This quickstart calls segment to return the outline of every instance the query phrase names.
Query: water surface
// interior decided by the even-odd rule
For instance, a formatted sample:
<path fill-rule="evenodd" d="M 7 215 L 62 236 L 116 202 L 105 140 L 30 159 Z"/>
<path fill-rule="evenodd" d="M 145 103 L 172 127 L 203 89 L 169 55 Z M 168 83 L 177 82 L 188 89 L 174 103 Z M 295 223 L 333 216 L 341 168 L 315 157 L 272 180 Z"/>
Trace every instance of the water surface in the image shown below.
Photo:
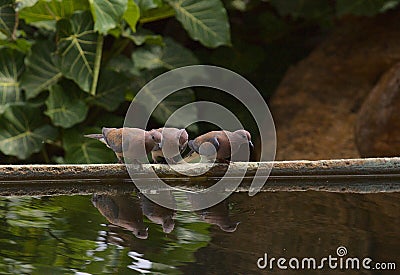
<path fill-rule="evenodd" d="M 245 193 L 235 193 L 224 202 L 209 209 L 194 212 L 186 211 L 177 212 L 159 207 L 137 192 L 119 193 L 102 192 L 89 195 L 67 195 L 36 197 L 0 197 L 0 274 L 86 274 L 137 274 L 141 273 L 176 274 L 254 274 L 263 273 L 288 274 L 276 267 L 272 270 L 260 270 L 257 266 L 258 259 L 268 252 L 268 257 L 314 257 L 318 259 L 330 255 L 336 256 L 336 249 L 340 246 L 346 247 L 348 256 L 367 257 L 383 262 L 397 262 L 397 272 L 400 268 L 400 240 L 399 236 L 400 220 L 400 193 L 353 194 L 308 191 L 304 192 L 262 192 L 251 198 Z M 188 210 L 197 203 L 194 198 L 175 194 L 169 194 L 176 203 L 186 205 Z M 323 271 L 287 271 L 293 274 L 337 274 L 339 270 L 324 269 Z M 357 270 L 351 274 L 396 274 L 396 271 Z"/>

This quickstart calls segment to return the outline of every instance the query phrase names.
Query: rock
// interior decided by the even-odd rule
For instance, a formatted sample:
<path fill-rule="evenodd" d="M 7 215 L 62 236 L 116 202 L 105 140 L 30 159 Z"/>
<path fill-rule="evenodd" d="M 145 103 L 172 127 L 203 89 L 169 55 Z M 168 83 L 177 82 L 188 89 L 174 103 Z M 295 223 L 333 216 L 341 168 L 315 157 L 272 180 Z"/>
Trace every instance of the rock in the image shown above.
<path fill-rule="evenodd" d="M 277 160 L 351 158 L 359 157 L 354 135 L 357 113 L 362 103 L 371 91 L 381 75 L 395 64 L 400 61 L 400 29 L 398 25 L 400 9 L 371 18 L 348 18 L 339 24 L 325 40 L 306 58 L 293 67 L 289 69 L 273 97 L 270 104 L 272 114 L 276 123 L 277 135 Z"/>
<path fill-rule="evenodd" d="M 357 146 L 362 157 L 400 156 L 400 63 L 397 63 L 381 77 L 379 81 L 362 105 L 357 117 L 356 124 L 356 130 L 355 134 Z"/>

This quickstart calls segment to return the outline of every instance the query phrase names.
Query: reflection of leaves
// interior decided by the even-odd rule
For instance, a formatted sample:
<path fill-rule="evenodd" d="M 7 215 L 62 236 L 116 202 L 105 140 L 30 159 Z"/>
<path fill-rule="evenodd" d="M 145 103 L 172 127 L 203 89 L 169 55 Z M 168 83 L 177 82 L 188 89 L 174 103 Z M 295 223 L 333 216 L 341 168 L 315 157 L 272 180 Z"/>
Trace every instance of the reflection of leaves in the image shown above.
<path fill-rule="evenodd" d="M 192 52 L 179 44 L 170 38 L 165 38 L 165 47 L 159 46 L 153 46 L 140 48 L 133 53 L 132 58 L 137 69 L 152 69 L 163 68 L 169 70 L 184 66 L 196 64 L 199 62 Z"/>
<path fill-rule="evenodd" d="M 35 44 L 32 48 L 31 53 L 25 60 L 26 65 L 27 69 L 22 76 L 21 81 L 21 85 L 25 90 L 27 98 L 32 98 L 38 95 L 41 91 L 45 90 L 50 86 L 57 82 L 61 77 L 62 75 L 59 69 L 55 66 L 54 58 L 52 53 L 55 49 L 55 45 L 49 41 L 43 41 Z"/>
<path fill-rule="evenodd" d="M 51 214 L 56 213 L 62 210 L 62 208 L 58 206 L 54 206 L 48 205 L 37 208 L 33 207 L 32 204 L 33 198 L 21 198 L 15 197 L 9 199 L 8 207 L 9 213 L 7 216 L 7 223 L 12 226 L 19 227 L 48 228 L 52 220 Z"/>
<path fill-rule="evenodd" d="M 22 105 L 14 105 L 6 108 L 0 120 L 0 149 L 4 154 L 16 156 L 21 159 L 26 159 L 33 153 L 40 151 L 46 141 L 55 139 L 57 135 L 56 129 L 43 123 L 41 112 L 38 108 L 28 106 L 28 105 L 20 106 Z"/>
<path fill-rule="evenodd" d="M 116 158 L 112 150 L 107 148 L 105 144 L 101 143 L 100 141 L 89 138 L 84 137 L 82 132 L 74 129 L 65 131 L 63 138 L 63 143 L 64 149 L 66 153 L 65 158 L 66 163 L 103 163 L 116 162 Z M 84 134 L 101 133 L 101 129 L 99 128 L 86 129 Z"/>
<path fill-rule="evenodd" d="M 95 75 L 95 60 L 97 55 L 101 55 L 101 49 L 97 48 L 98 43 L 103 43 L 98 39 L 102 39 L 93 29 L 93 21 L 89 12 L 78 12 L 73 14 L 69 20 L 64 19 L 57 22 L 57 29 L 59 37 L 58 52 L 57 50 L 61 72 L 67 77 L 74 80 L 84 91 L 89 92 L 93 82 L 96 82 L 94 78 L 98 76 Z"/>
<path fill-rule="evenodd" d="M 67 128 L 71 127 L 76 124 L 83 121 L 86 117 L 88 111 L 88 107 L 83 100 L 80 99 L 75 95 L 73 90 L 66 91 L 59 85 L 55 85 L 50 88 L 50 93 L 48 98 L 46 101 L 47 109 L 45 112 L 51 119 L 54 125 L 64 127 L 62 128 Z"/>
<path fill-rule="evenodd" d="M 172 6 L 176 13 L 177 20 L 181 22 L 182 26 L 186 29 L 192 39 L 199 41 L 204 45 L 208 47 L 216 47 L 222 45 L 230 45 L 230 27 L 226 11 L 221 1 L 219 0 L 204 0 L 200 1 L 194 0 L 168 0 L 167 2 Z"/>
<path fill-rule="evenodd" d="M 124 14 L 127 7 L 127 0 L 89 0 L 93 17 L 95 23 L 93 28 L 97 31 L 102 34 L 107 34 L 108 31 L 116 27 L 121 20 Z"/>
<path fill-rule="evenodd" d="M 4 48 L 0 50 L 0 113 L 4 112 L 5 105 L 8 103 L 17 102 L 23 100 L 19 85 L 19 77 L 22 72 L 24 67 L 23 62 L 24 55 L 17 51 Z"/>
<path fill-rule="evenodd" d="M 16 22 L 15 17 L 15 13 L 13 5 L 14 5 L 12 0 L 2 0 L 0 3 L 0 31 L 8 37 L 11 37 L 13 33 L 14 27 Z"/>

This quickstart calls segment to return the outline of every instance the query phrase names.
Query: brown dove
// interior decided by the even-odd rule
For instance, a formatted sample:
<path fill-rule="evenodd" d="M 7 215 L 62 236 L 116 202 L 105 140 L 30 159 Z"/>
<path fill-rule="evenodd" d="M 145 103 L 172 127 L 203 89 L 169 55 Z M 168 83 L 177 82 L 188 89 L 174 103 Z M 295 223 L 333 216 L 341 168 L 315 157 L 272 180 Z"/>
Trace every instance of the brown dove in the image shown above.
<path fill-rule="evenodd" d="M 248 144 L 252 148 L 254 147 L 251 140 L 251 136 L 249 132 L 245 130 L 239 130 L 232 132 L 224 130 L 218 131 L 212 131 L 202 135 L 188 142 L 189 148 L 193 151 L 208 158 L 215 156 L 217 161 L 221 162 L 225 162 L 231 158 L 231 156 L 238 152 L 241 145 Z"/>
<path fill-rule="evenodd" d="M 185 150 L 188 140 L 188 134 L 185 129 L 171 128 L 163 127 L 165 128 L 160 128 L 155 130 L 162 134 L 161 142 L 158 147 L 151 152 L 153 161 L 157 164 L 157 158 L 161 157 L 169 161 L 167 163 L 175 163 L 174 157 L 178 156 L 181 152 Z"/>
<path fill-rule="evenodd" d="M 102 134 L 93 134 L 85 135 L 85 137 L 97 139 L 105 144 L 114 151 L 120 163 L 123 163 L 123 155 L 131 161 L 136 162 L 140 159 L 144 158 L 150 151 L 159 147 L 158 144 L 162 143 L 161 142 L 161 133 L 155 130 L 147 131 L 137 128 L 102 128 Z M 123 134 L 125 141 L 123 145 L 122 140 Z"/>

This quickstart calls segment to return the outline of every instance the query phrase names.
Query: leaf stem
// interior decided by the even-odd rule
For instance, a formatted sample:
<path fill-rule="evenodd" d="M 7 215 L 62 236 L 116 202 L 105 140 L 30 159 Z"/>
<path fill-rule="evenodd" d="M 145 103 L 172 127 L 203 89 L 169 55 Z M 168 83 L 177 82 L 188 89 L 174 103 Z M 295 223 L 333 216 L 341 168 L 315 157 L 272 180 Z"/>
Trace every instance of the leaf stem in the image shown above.
<path fill-rule="evenodd" d="M 92 86 L 90 92 L 91 95 L 95 95 L 97 86 L 98 78 L 100 70 L 101 59 L 102 55 L 103 39 L 103 35 L 99 34 L 97 41 L 96 53 L 94 65 L 94 69 Z"/>

